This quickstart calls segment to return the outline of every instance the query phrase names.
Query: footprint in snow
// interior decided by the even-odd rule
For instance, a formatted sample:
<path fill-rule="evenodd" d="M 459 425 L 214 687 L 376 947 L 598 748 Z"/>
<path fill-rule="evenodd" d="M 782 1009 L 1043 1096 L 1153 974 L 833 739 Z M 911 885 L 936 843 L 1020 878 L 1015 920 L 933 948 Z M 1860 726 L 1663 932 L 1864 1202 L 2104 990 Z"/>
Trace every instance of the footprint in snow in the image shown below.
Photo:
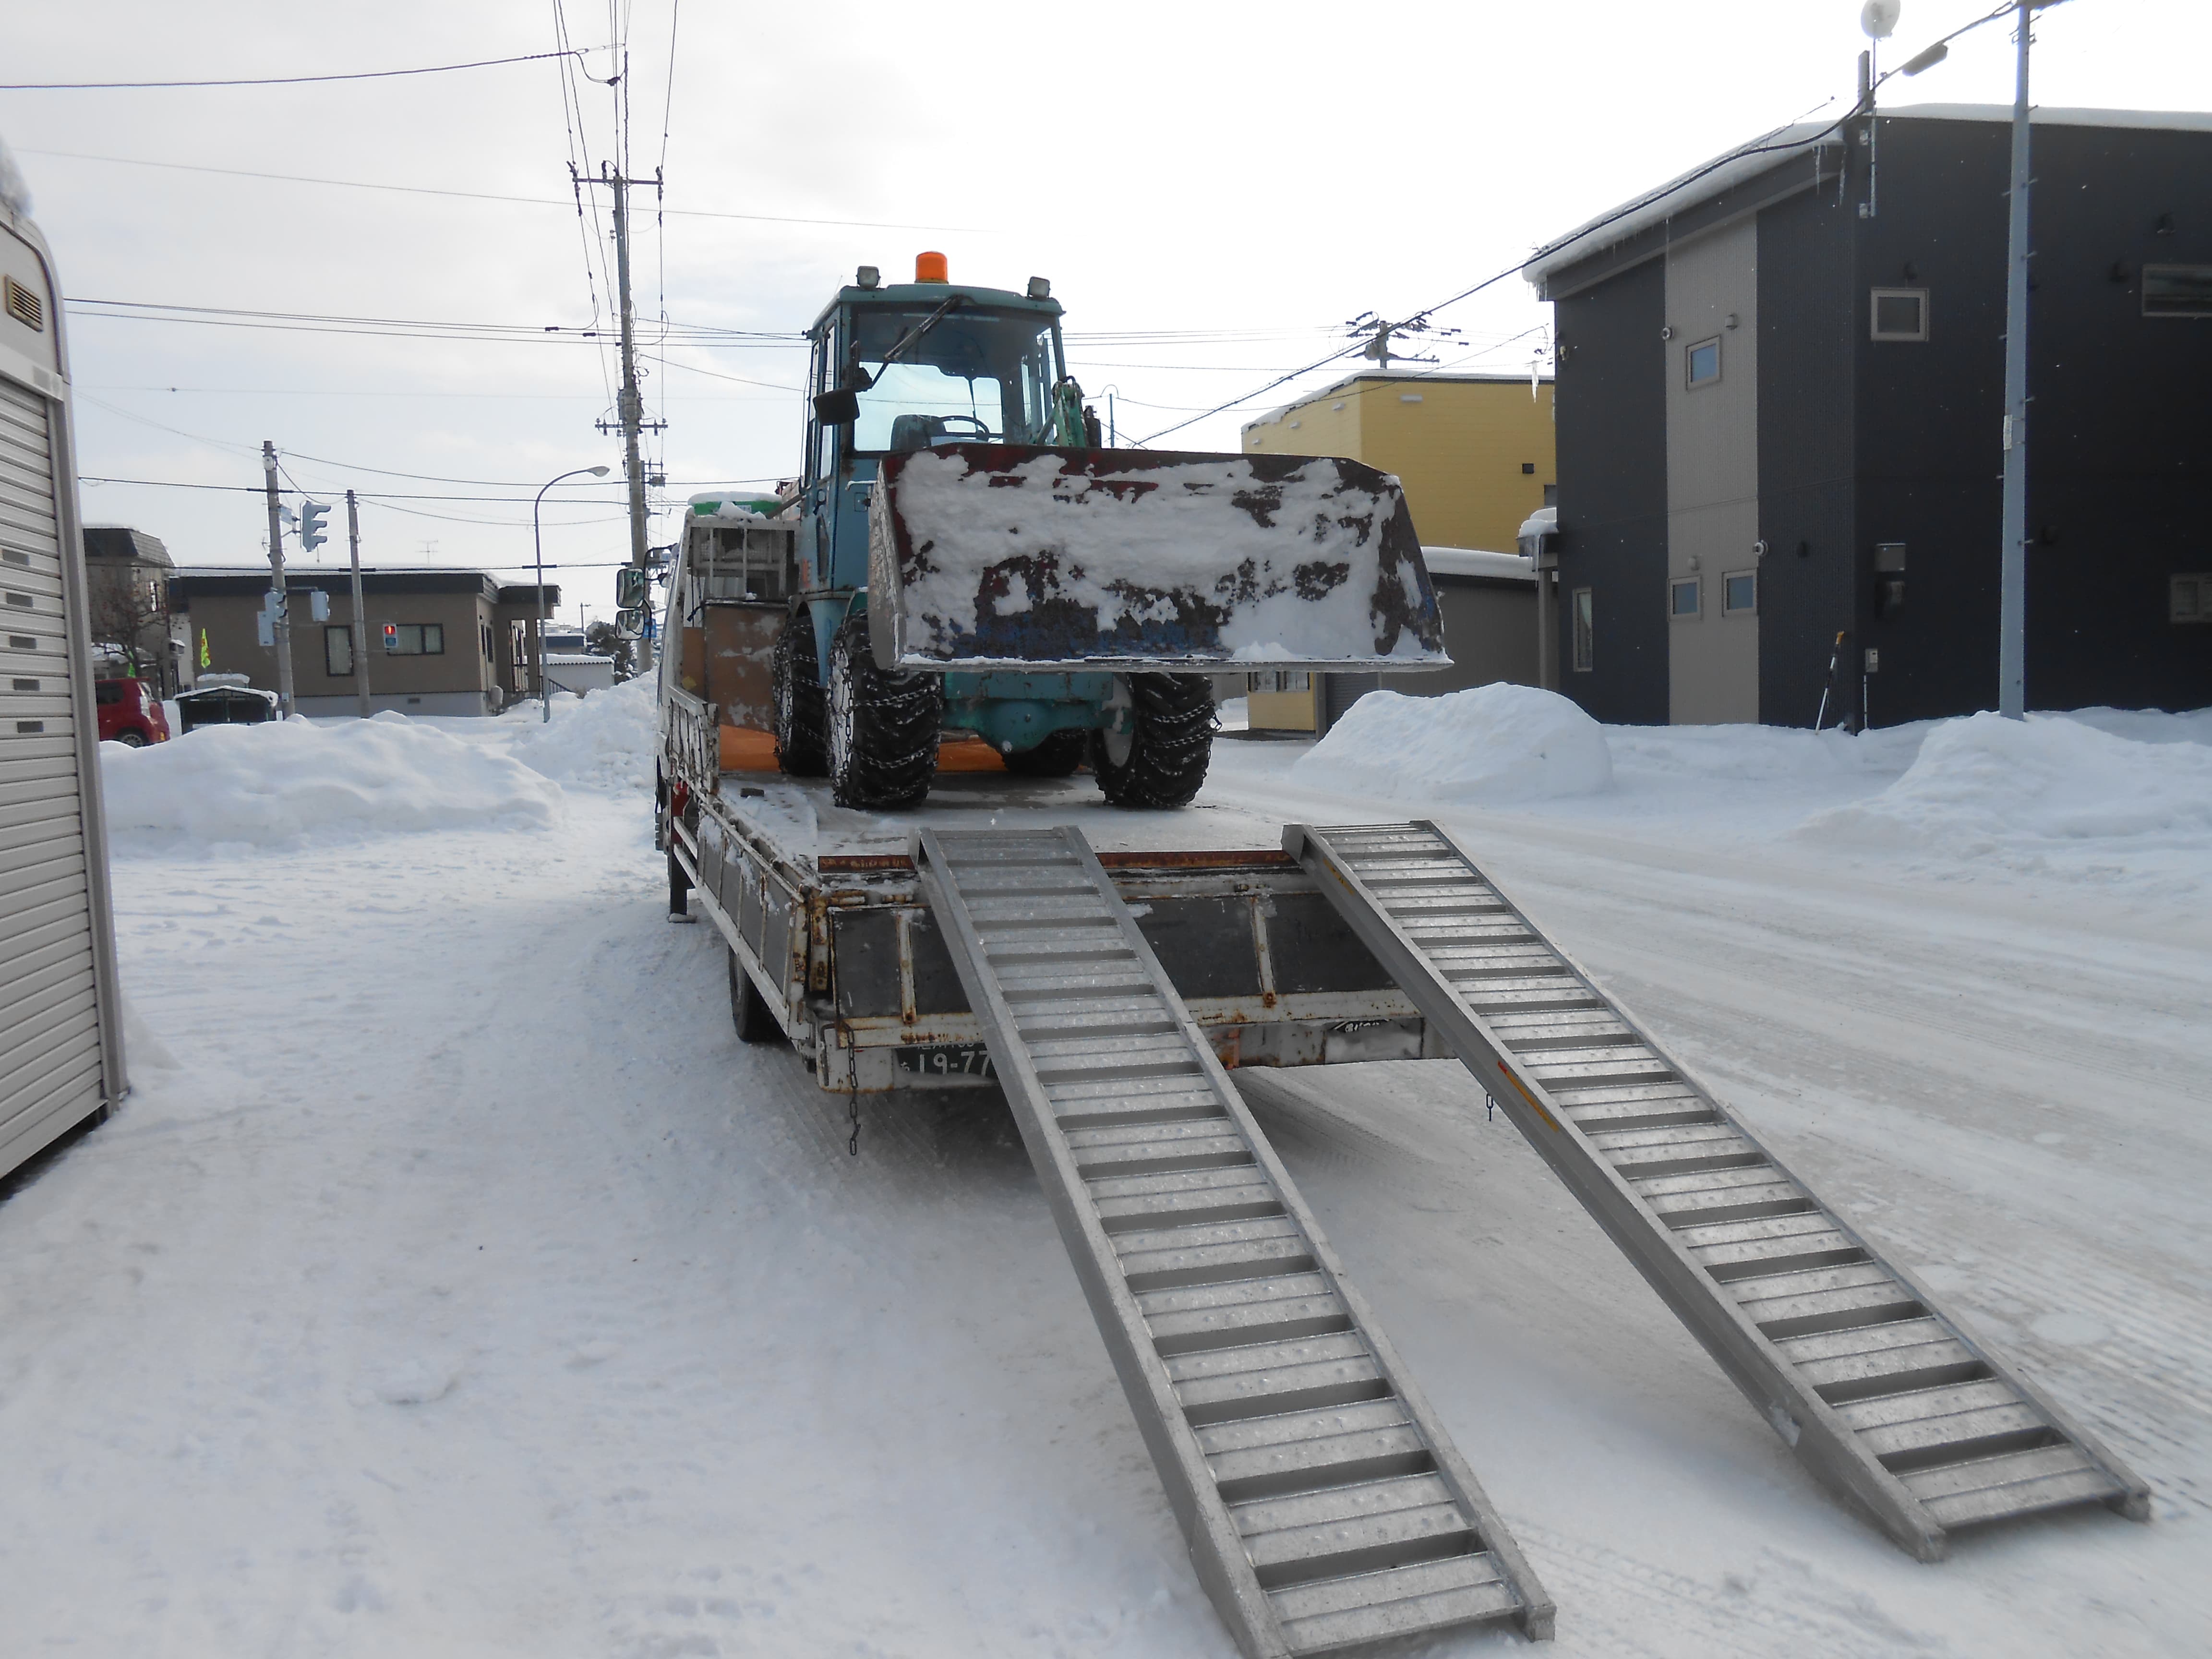
<path fill-rule="evenodd" d="M 370 1379 L 370 1389 L 377 1399 L 387 1404 L 404 1407 L 430 1403 L 444 1397 L 459 1380 L 460 1368 L 455 1364 L 432 1362 L 416 1357 L 387 1367 Z"/>

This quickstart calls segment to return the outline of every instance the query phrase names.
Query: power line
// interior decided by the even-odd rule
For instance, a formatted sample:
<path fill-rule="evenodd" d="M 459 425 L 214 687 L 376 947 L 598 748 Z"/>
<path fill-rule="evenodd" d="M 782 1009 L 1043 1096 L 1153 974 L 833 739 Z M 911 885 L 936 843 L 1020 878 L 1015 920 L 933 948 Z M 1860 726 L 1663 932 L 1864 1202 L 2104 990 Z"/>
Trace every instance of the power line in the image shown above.
<path fill-rule="evenodd" d="M 348 180 L 246 169 L 105 155 L 46 149 L 19 148 L 16 154 L 112 165 L 119 165 L 322 186 L 544 207 L 569 207 L 560 199 L 368 181 Z M 671 216 L 693 218 L 809 226 L 955 232 L 971 234 L 999 234 L 989 228 L 858 221 L 842 219 L 672 207 L 665 210 Z M 540 56 L 560 57 L 568 54 L 555 53 Z"/>
<path fill-rule="evenodd" d="M 532 62 L 574 55 L 568 52 L 535 53 L 496 59 L 416 68 L 299 76 L 179 81 L 71 83 L 0 83 L 0 91 L 23 91 L 126 89 L 168 89 L 321 83 L 437 74 Z"/>
<path fill-rule="evenodd" d="M 1820 131 L 1778 143 L 1769 143 L 1790 129 L 1779 127 L 1622 206 L 1578 228 L 1557 246 L 1588 235 L 1633 214 L 1668 193 L 1679 189 L 1727 165 L 1750 156 L 1802 149 L 1823 141 L 1860 111 L 1855 107 Z M 1366 349 L 1361 343 L 1352 341 L 1339 350 L 1302 368 L 1281 375 L 1258 388 L 1158 432 L 1141 441 L 1146 445 L 1258 397 L 1304 374 Z M 1538 252 L 1450 296 L 1389 326 L 1390 331 L 1401 331 L 1481 292 L 1522 270 L 1545 250 Z"/>

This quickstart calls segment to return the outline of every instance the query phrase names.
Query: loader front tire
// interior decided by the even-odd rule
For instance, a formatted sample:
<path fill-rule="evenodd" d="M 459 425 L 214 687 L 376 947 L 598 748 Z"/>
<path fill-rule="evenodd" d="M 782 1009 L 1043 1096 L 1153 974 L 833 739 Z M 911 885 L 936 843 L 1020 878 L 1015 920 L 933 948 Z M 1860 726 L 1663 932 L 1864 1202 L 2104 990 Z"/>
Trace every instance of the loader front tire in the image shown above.
<path fill-rule="evenodd" d="M 886 672 L 873 659 L 865 615 L 845 621 L 832 643 L 828 705 L 829 769 L 835 802 L 843 807 L 872 811 L 899 810 L 916 805 L 927 796 L 934 771 L 945 705 L 943 677 L 933 673 Z"/>
<path fill-rule="evenodd" d="M 792 615 L 772 649 L 771 669 L 775 749 L 779 767 L 787 775 L 819 777 L 827 770 L 824 692 L 818 680 L 812 623 L 803 608 Z"/>
<path fill-rule="evenodd" d="M 1066 777 L 1074 773 L 1087 757 L 1090 733 L 1085 730 L 1063 729 L 1052 732 L 1032 748 L 1005 753 L 1003 760 L 1008 771 L 1019 775 L 1046 777 Z"/>
<path fill-rule="evenodd" d="M 1168 808 L 1186 806 L 1203 787 L 1217 721 L 1211 687 L 1203 677 L 1138 673 L 1125 678 L 1127 706 L 1121 714 L 1126 730 L 1099 729 L 1091 733 L 1091 764 L 1109 803 L 1124 808 Z"/>

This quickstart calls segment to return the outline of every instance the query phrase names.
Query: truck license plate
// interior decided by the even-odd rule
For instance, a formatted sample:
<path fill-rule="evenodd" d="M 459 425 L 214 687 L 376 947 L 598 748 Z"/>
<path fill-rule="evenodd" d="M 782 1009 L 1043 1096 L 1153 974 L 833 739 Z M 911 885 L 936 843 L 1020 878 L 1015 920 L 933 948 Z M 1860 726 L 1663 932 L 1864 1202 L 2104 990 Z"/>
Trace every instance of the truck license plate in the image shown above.
<path fill-rule="evenodd" d="M 897 1066 L 905 1073 L 930 1077 L 969 1076 L 981 1079 L 994 1079 L 996 1073 L 987 1046 L 981 1043 L 943 1045 L 927 1048 L 904 1048 L 894 1050 Z"/>

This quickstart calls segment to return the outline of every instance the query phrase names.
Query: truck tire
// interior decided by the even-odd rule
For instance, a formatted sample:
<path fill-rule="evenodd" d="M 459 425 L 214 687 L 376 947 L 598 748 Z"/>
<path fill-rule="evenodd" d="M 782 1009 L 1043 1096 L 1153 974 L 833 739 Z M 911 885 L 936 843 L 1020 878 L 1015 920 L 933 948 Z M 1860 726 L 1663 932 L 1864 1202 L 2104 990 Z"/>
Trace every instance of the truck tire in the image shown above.
<path fill-rule="evenodd" d="M 781 1024 L 733 950 L 727 951 L 732 1015 L 736 1033 L 742 1042 L 755 1044 L 783 1040 L 785 1035 Z"/>
<path fill-rule="evenodd" d="M 1130 728 L 1125 735 L 1101 729 L 1091 733 L 1091 763 L 1103 793 L 1111 805 L 1127 808 L 1164 808 L 1186 806 L 1201 789 L 1207 773 L 1216 721 L 1211 687 L 1204 678 L 1153 673 L 1130 675 L 1124 681 L 1131 703 Z"/>
<path fill-rule="evenodd" d="M 833 640 L 827 712 L 829 766 L 834 799 L 840 806 L 870 811 L 899 810 L 917 805 L 927 796 L 935 769 L 944 708 L 944 679 L 934 673 L 887 672 L 878 666 L 872 654 L 865 616 L 848 617 Z"/>
<path fill-rule="evenodd" d="M 1009 752 L 1002 757 L 1008 771 L 1024 775 L 1063 778 L 1074 773 L 1087 757 L 1090 733 L 1085 730 L 1064 729 L 1052 732 L 1033 748 Z"/>
<path fill-rule="evenodd" d="M 812 626 L 804 610 L 794 613 L 778 636 L 772 653 L 771 667 L 775 746 L 779 769 L 788 775 L 812 777 L 823 775 L 828 768 L 824 731 L 824 691 L 818 683 Z"/>

